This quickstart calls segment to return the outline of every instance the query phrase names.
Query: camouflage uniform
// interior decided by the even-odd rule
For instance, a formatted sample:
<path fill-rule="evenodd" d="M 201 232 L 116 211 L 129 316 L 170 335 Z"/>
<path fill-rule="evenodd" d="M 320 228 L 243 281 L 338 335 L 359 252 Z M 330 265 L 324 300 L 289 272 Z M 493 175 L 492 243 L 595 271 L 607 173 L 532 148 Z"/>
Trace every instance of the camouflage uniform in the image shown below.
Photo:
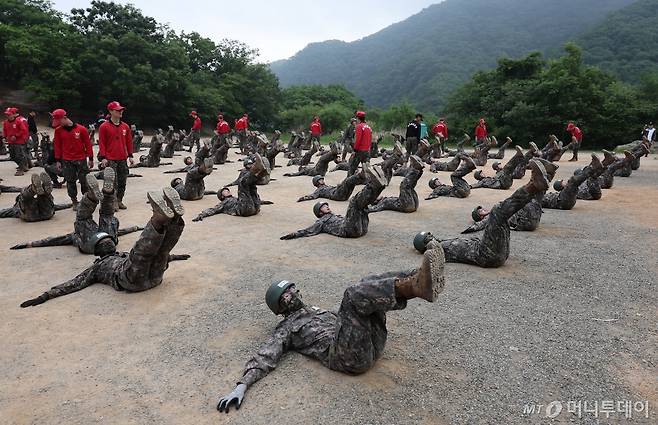
<path fill-rule="evenodd" d="M 381 167 L 386 177 L 387 181 L 391 181 L 395 167 L 404 163 L 404 156 L 395 153 L 391 153 L 379 164 Z"/>
<path fill-rule="evenodd" d="M 95 283 L 105 284 L 119 291 L 138 292 L 150 289 L 160 284 L 170 261 L 178 258 L 169 254 L 178 241 L 185 225 L 182 217 L 177 216 L 164 226 L 163 232 L 158 232 L 150 221 L 146 226 L 130 253 L 116 253 L 99 258 L 88 268 L 71 280 L 53 287 L 41 296 L 41 302 L 81 290 Z"/>
<path fill-rule="evenodd" d="M 300 171 L 306 166 L 310 163 L 312 156 L 317 152 L 319 148 L 319 144 L 317 142 L 313 142 L 310 149 L 303 155 L 300 162 L 299 163 L 299 171 Z"/>
<path fill-rule="evenodd" d="M 609 189 L 613 187 L 615 173 L 623 167 L 628 160 L 625 158 L 617 159 L 616 156 L 614 161 L 606 164 L 606 160 L 602 163 L 607 166 L 606 168 L 599 178 L 599 183 L 602 189 Z"/>
<path fill-rule="evenodd" d="M 364 277 L 355 285 L 348 287 L 345 292 L 338 312 L 332 312 L 313 307 L 305 306 L 284 318 L 278 325 L 268 340 L 246 364 L 243 375 L 238 384 L 252 385 L 264 377 L 275 368 L 284 354 L 289 351 L 295 351 L 319 361 L 329 369 L 349 374 L 360 374 L 371 368 L 380 357 L 385 345 L 387 334 L 385 312 L 392 310 L 400 310 L 406 308 L 407 300 L 395 296 L 395 280 L 413 275 L 409 272 L 392 272 Z"/>
<path fill-rule="evenodd" d="M 204 210 L 192 221 L 200 221 L 204 218 L 219 214 L 226 214 L 236 216 L 246 217 L 255 215 L 260 212 L 260 207 L 262 202 L 258 194 L 257 187 L 257 181 L 261 178 L 250 171 L 246 169 L 240 172 L 240 176 L 237 181 L 238 187 L 238 198 L 231 196 L 221 199 L 221 191 L 217 194 L 220 199 L 220 203 L 213 207 Z"/>
<path fill-rule="evenodd" d="M 363 236 L 368 232 L 369 216 L 368 206 L 374 202 L 386 187 L 375 181 L 369 181 L 364 188 L 350 199 L 348 209 L 345 217 L 331 213 L 323 215 L 311 226 L 286 235 L 288 239 L 313 236 L 322 233 L 327 233 L 336 236 L 346 238 L 354 238 Z"/>
<path fill-rule="evenodd" d="M 29 222 L 45 221 L 50 219 L 54 216 L 55 211 L 70 208 L 73 204 L 67 204 L 55 205 L 54 199 L 50 193 L 46 193 L 38 196 L 32 184 L 22 189 L 20 193 L 16 198 L 15 204 L 10 208 L 0 210 L 0 218 L 19 218 L 24 221 Z"/>
<path fill-rule="evenodd" d="M 146 157 L 145 161 L 140 161 L 140 163 L 134 166 L 139 166 L 151 168 L 155 168 L 159 166 L 161 161 L 162 146 L 164 142 L 164 138 L 161 134 L 157 134 L 152 137 L 149 149 L 149 153 Z"/>
<path fill-rule="evenodd" d="M 488 154 L 488 158 L 491 159 L 497 159 L 501 160 L 504 159 L 505 151 L 507 147 L 512 143 L 511 139 L 507 139 L 499 148 L 497 152 L 495 154 L 489 153 Z"/>
<path fill-rule="evenodd" d="M 441 184 L 435 187 L 430 195 L 425 199 L 428 200 L 445 196 L 459 198 L 467 198 L 470 194 L 471 186 L 462 178 L 475 169 L 475 163 L 469 158 L 461 155 L 455 156 L 463 161 L 462 166 L 453 172 L 450 177 L 453 186 Z"/>
<path fill-rule="evenodd" d="M 295 176 L 314 176 L 318 175 L 323 176 L 325 175 L 328 169 L 329 163 L 333 160 L 337 159 L 338 150 L 332 149 L 321 156 L 314 167 L 308 167 L 300 169 L 298 172 L 292 173 L 285 173 L 284 176 L 294 177 Z"/>
<path fill-rule="evenodd" d="M 434 172 L 443 171 L 451 171 L 449 172 L 455 171 L 458 167 L 461 161 L 460 155 L 455 155 L 453 159 L 447 162 L 433 162 L 431 165 L 430 171 Z"/>
<path fill-rule="evenodd" d="M 409 168 L 406 175 L 400 185 L 399 197 L 387 197 L 377 200 L 375 204 L 369 207 L 369 213 L 387 210 L 396 211 L 406 213 L 411 213 L 417 210 L 419 203 L 419 199 L 415 187 L 423 173 L 423 169 Z"/>
<path fill-rule="evenodd" d="M 484 228 L 484 233 L 480 239 L 472 238 L 459 238 L 440 240 L 441 244 L 444 250 L 446 262 L 473 264 L 485 268 L 503 266 L 509 255 L 510 233 L 510 226 L 509 219 L 535 197 L 536 193 L 523 186 L 515 191 L 511 196 L 493 207 Z"/>
<path fill-rule="evenodd" d="M 541 204 L 545 191 L 543 191 L 534 196 L 531 201 L 513 215 L 512 215 L 508 221 L 511 230 L 518 231 L 533 231 L 537 229 L 540 223 L 541 217 L 543 212 Z M 485 229 L 489 219 L 488 215 L 480 221 L 475 223 L 461 233 L 468 233 L 477 232 Z"/>
<path fill-rule="evenodd" d="M 311 194 L 303 196 L 298 199 L 298 202 L 319 199 L 319 198 L 328 199 L 335 201 L 345 201 L 349 199 L 356 185 L 365 183 L 365 179 L 362 173 L 358 173 L 351 176 L 346 177 L 343 181 L 336 186 L 330 186 L 325 184 L 320 186 Z"/>
<path fill-rule="evenodd" d="M 128 177 L 129 172 L 129 168 L 126 160 L 107 160 L 107 167 L 110 167 L 114 169 L 116 174 L 116 196 L 120 203 L 123 200 L 126 188 L 126 181 Z"/>
<path fill-rule="evenodd" d="M 267 151 L 265 155 L 266 160 L 267 159 L 271 169 L 275 168 L 276 166 L 276 157 L 279 153 L 283 152 L 283 145 L 279 142 L 274 142 Z"/>
<path fill-rule="evenodd" d="M 348 153 L 354 152 L 353 147 L 354 142 L 355 138 L 355 124 L 352 120 L 344 132 L 342 140 L 342 157 L 341 162 L 344 162 Z"/>
<path fill-rule="evenodd" d="M 119 229 L 119 221 L 114 215 L 114 207 L 115 197 L 114 192 L 104 194 L 103 200 L 100 202 L 99 219 L 98 223 L 94 222 L 93 215 L 99 203 L 96 199 L 92 199 L 89 191 L 80 202 L 76 214 L 76 220 L 74 224 L 74 232 L 64 235 L 51 237 L 23 244 L 15 245 L 10 249 L 19 249 L 35 247 L 61 246 L 70 245 L 76 246 L 81 253 L 93 255 L 95 246 L 90 246 L 89 242 L 93 237 L 99 233 L 107 233 L 111 237 L 115 244 L 118 244 L 118 237 L 143 229 L 143 227 L 135 226 Z"/>
<path fill-rule="evenodd" d="M 88 188 L 86 180 L 86 175 L 90 172 L 88 167 L 87 160 L 83 158 L 83 160 L 61 160 L 62 168 L 62 176 L 66 179 L 67 192 L 70 199 L 75 200 L 77 199 L 77 188 L 76 181 L 79 180 L 80 184 L 81 192 L 83 195 L 87 192 Z"/>
<path fill-rule="evenodd" d="M 205 185 L 204 180 L 206 176 L 210 174 L 210 173 L 203 172 L 199 166 L 195 166 L 190 170 L 187 173 L 184 183 L 177 184 L 174 188 L 179 194 L 181 199 L 190 201 L 202 199 L 205 192 Z"/>
<path fill-rule="evenodd" d="M 597 200 L 601 199 L 602 195 L 602 190 L 599 178 L 606 170 L 606 167 L 601 167 L 594 170 L 593 171 L 584 183 L 582 183 L 579 187 L 577 195 L 577 199 L 588 200 Z"/>
<path fill-rule="evenodd" d="M 506 190 L 512 186 L 513 182 L 513 171 L 518 167 L 522 167 L 525 169 L 529 160 L 524 154 L 519 151 L 506 163 L 502 170 L 498 171 L 494 177 L 484 177 L 470 187 L 474 189 L 479 188 L 484 188 Z"/>
<path fill-rule="evenodd" d="M 13 186 L 1 185 L 0 183 L 0 194 L 3 193 L 20 193 L 23 189 L 19 187 Z"/>
<path fill-rule="evenodd" d="M 178 141 L 178 134 L 174 132 L 173 128 L 170 127 L 165 135 L 165 146 L 160 155 L 160 157 L 165 158 L 173 158 L 175 150 L 176 144 Z"/>
<path fill-rule="evenodd" d="M 133 153 L 137 153 L 141 150 L 141 146 L 144 134 L 143 135 L 143 131 L 139 130 L 135 131 L 133 131 L 133 142 L 132 140 L 133 146 Z"/>
<path fill-rule="evenodd" d="M 474 161 L 477 166 L 485 166 L 487 162 L 488 158 L 488 152 L 493 145 L 489 142 L 485 142 L 487 143 L 482 143 L 476 146 L 474 151 L 472 155 L 471 155 Z"/>
<path fill-rule="evenodd" d="M 212 147 L 211 154 L 213 157 L 215 164 L 223 164 L 227 162 L 228 150 L 229 152 L 230 144 L 226 134 L 221 134 L 219 135 L 215 135 L 211 140 L 211 145 Z"/>
<path fill-rule="evenodd" d="M 582 171 L 578 173 L 574 173 L 561 191 L 546 193 L 542 200 L 542 208 L 552 209 L 571 210 L 576 204 L 579 186 L 589 178 L 595 171 L 591 165 L 589 165 Z"/>

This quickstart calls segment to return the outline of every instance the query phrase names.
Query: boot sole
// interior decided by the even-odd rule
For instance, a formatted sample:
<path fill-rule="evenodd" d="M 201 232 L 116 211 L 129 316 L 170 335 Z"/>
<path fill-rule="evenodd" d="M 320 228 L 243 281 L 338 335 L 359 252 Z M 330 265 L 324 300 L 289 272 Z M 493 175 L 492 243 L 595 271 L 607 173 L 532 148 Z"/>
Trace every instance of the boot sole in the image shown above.
<path fill-rule="evenodd" d="M 168 205 L 164 198 L 162 191 L 152 191 L 147 193 L 147 197 L 152 207 L 153 211 L 164 216 L 168 218 L 174 218 L 174 213 Z"/>
<path fill-rule="evenodd" d="M 377 182 L 383 186 L 386 186 L 388 182 L 387 181 L 385 174 L 378 165 L 374 166 L 367 165 L 366 167 L 362 167 L 365 169 L 366 173 L 370 178 L 372 180 Z"/>
<path fill-rule="evenodd" d="M 439 294 L 444 290 L 445 282 L 444 270 L 445 260 L 444 250 L 438 242 L 433 248 L 425 251 L 423 262 L 429 266 L 430 273 L 428 285 L 424 286 L 423 294 L 422 298 L 429 302 L 435 302 Z"/>
<path fill-rule="evenodd" d="M 205 159 L 204 160 L 204 165 L 207 173 L 209 174 L 212 172 L 214 163 L 214 159 L 212 158 L 207 158 Z"/>
<path fill-rule="evenodd" d="M 102 191 L 105 193 L 110 193 L 114 190 L 116 174 L 113 168 L 107 166 L 103 171 L 103 186 Z"/>
<path fill-rule="evenodd" d="M 31 177 L 31 183 L 37 195 L 44 195 L 45 193 L 44 189 L 42 184 L 40 175 L 36 174 L 32 174 Z"/>
<path fill-rule="evenodd" d="M 40 175 L 40 177 L 43 189 L 46 194 L 50 194 L 52 192 L 54 185 L 51 178 L 50 177 L 47 173 L 43 172 Z"/>
<path fill-rule="evenodd" d="M 529 164 L 530 169 L 533 174 L 536 170 L 542 177 L 542 187 L 537 187 L 538 191 L 548 190 L 548 178 L 547 173 L 542 163 L 536 160 L 531 160 Z M 531 176 L 531 180 L 534 184 L 533 178 Z"/>
<path fill-rule="evenodd" d="M 100 190 L 99 185 L 97 180 L 93 174 L 87 174 L 86 176 L 86 180 L 88 188 L 94 195 L 99 202 L 103 197 L 103 195 Z"/>
<path fill-rule="evenodd" d="M 180 196 L 177 191 L 173 188 L 169 187 L 165 187 L 163 190 L 163 194 L 168 206 L 176 215 L 180 216 L 184 215 L 184 208 L 181 201 Z"/>

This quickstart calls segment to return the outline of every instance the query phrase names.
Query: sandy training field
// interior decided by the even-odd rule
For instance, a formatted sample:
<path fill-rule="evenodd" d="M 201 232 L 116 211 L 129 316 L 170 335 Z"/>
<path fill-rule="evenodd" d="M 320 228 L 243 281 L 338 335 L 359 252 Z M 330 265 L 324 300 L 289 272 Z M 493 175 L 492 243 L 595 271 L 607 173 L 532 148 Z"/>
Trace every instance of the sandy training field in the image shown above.
<path fill-rule="evenodd" d="M 337 307 L 345 288 L 367 274 L 416 267 L 421 258 L 410 243 L 417 231 L 428 230 L 440 237 L 456 236 L 471 223 L 470 214 L 475 205 L 492 206 L 528 180 L 529 175 L 508 191 L 477 189 L 466 199 L 422 200 L 430 191 L 427 180 L 436 176 L 449 183 L 449 173 L 425 173 L 416 187 L 422 203 L 415 214 L 384 212 L 371 215 L 368 235 L 358 239 L 343 239 L 326 235 L 281 242 L 279 236 L 313 224 L 312 202 L 296 203 L 298 197 L 313 191 L 310 177 L 282 177 L 294 167 L 275 168 L 270 185 L 258 187 L 261 198 L 275 203 L 263 206 L 259 215 L 247 218 L 218 215 L 197 223 L 191 220 L 198 212 L 217 203 L 215 195 L 184 204 L 186 228 L 173 254 L 191 253 L 191 260 L 171 263 L 162 285 L 140 294 L 122 293 L 100 284 L 27 310 L 18 304 L 68 279 L 92 263 L 93 257 L 80 254 L 74 246 L 10 251 L 12 244 L 72 232 L 75 212 L 65 209 L 46 222 L 25 223 L 17 219 L 0 219 L 0 337 L 0 423 L 7 424 L 423 424 L 505 424 L 548 423 L 545 407 L 551 403 L 558 423 L 624 423 L 656 423 L 658 416 L 657 373 L 658 159 L 652 154 L 630 178 L 618 178 L 600 201 L 579 201 L 572 211 L 546 210 L 536 232 L 512 232 L 510 258 L 504 266 L 495 270 L 460 264 L 446 265 L 446 288 L 435 304 L 413 299 L 405 310 L 388 313 L 388 342 L 382 358 L 369 373 L 355 377 L 329 371 L 317 362 L 290 352 L 276 370 L 248 390 L 242 408 L 227 415 L 215 411 L 218 399 L 233 389 L 245 363 L 279 322 L 264 303 L 264 291 L 275 278 L 296 281 L 307 303 L 327 308 Z M 150 215 L 145 192 L 168 185 L 174 176 L 161 171 L 182 166 L 182 156 L 176 156 L 173 166 L 133 170 L 145 177 L 129 179 L 125 202 L 130 209 L 116 213 L 122 227 L 146 223 Z M 215 190 L 236 178 L 241 162 L 220 165 L 206 180 L 207 189 Z M 23 186 L 30 176 L 14 177 L 14 163 L 1 162 L 2 184 Z M 558 178 L 567 178 L 590 160 L 584 151 L 578 163 L 559 162 Z M 121 237 L 119 250 L 129 250 L 139 234 Z M 347 173 L 334 171 L 326 176 L 327 184 L 337 184 Z M 384 195 L 397 195 L 401 177 L 394 177 Z M 11 207 L 16 194 L 1 194 L 0 208 Z M 329 202 L 335 213 L 344 214 L 348 202 Z M 57 202 L 68 202 L 65 188 L 53 191 Z M 608 420 L 602 410 L 603 402 L 614 402 Z M 648 419 L 638 408 L 647 401 L 650 413 Z M 630 401 L 632 420 L 622 408 Z"/>

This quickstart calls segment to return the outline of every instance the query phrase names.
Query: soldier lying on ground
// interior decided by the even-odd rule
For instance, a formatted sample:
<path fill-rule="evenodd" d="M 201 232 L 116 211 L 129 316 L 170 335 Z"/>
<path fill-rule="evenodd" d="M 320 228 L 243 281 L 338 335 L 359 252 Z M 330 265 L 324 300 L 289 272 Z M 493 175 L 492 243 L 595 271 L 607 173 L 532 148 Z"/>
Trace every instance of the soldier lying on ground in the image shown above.
<path fill-rule="evenodd" d="M 195 217 L 192 221 L 201 221 L 205 218 L 218 214 L 226 214 L 245 217 L 251 216 L 259 214 L 261 204 L 273 204 L 270 202 L 261 200 L 258 194 L 257 185 L 258 180 L 262 178 L 264 174 L 269 174 L 270 170 L 264 165 L 263 159 L 260 155 L 256 154 L 252 165 L 250 165 L 246 172 L 241 173 L 237 182 L 238 188 L 238 198 L 233 197 L 228 187 L 224 187 L 219 191 L 218 196 L 220 203 L 214 207 L 203 210 L 200 214 Z"/>
<path fill-rule="evenodd" d="M 516 190 L 510 197 L 494 206 L 489 215 L 488 221 L 484 229 L 484 233 L 481 238 L 463 238 L 441 239 L 436 238 L 428 232 L 421 232 L 414 237 L 414 247 L 421 252 L 425 251 L 431 241 L 439 241 L 443 248 L 447 262 L 472 264 L 482 267 L 500 267 L 505 263 L 509 255 L 510 233 L 509 219 L 535 197 L 539 193 L 546 191 L 548 187 L 548 181 L 546 171 L 542 163 L 533 159 L 530 163 L 532 174 L 530 182 Z"/>
<path fill-rule="evenodd" d="M 406 213 L 411 213 L 417 210 L 419 203 L 418 195 L 415 189 L 417 183 L 423 173 L 424 166 L 419 156 L 411 155 L 409 159 L 410 165 L 406 175 L 401 183 L 398 197 L 388 197 L 378 198 L 369 208 L 368 212 L 373 213 L 388 210 Z"/>
<path fill-rule="evenodd" d="M 15 204 L 10 208 L 0 210 L 0 218 L 19 218 L 24 221 L 29 222 L 45 221 L 51 219 L 54 215 L 56 211 L 71 208 L 73 203 L 63 204 L 55 204 L 54 199 L 51 194 L 53 187 L 52 181 L 46 172 L 39 174 L 32 174 L 31 179 L 31 184 L 23 188 L 15 200 Z"/>
<path fill-rule="evenodd" d="M 513 172 L 517 167 L 521 166 L 525 169 L 529 160 L 520 147 L 516 146 L 516 154 L 498 171 L 494 177 L 483 176 L 482 170 L 478 170 L 474 174 L 475 179 L 479 181 L 472 185 L 471 186 L 472 189 L 482 188 L 506 190 L 512 186 L 513 182 Z"/>
<path fill-rule="evenodd" d="M 437 177 L 433 178 L 429 181 L 429 186 L 434 191 L 425 199 L 428 200 L 444 196 L 459 198 L 465 198 L 469 196 L 471 187 L 470 184 L 465 181 L 463 177 L 471 173 L 476 167 L 476 166 L 472 158 L 465 154 L 460 154 L 455 157 L 461 161 L 461 165 L 450 175 L 452 185 L 446 185 L 441 183 Z"/>
<path fill-rule="evenodd" d="M 584 169 L 577 169 L 572 176 L 566 183 L 562 180 L 558 180 L 554 182 L 553 186 L 556 192 L 546 193 L 542 200 L 542 207 L 549 209 L 571 210 L 575 206 L 577 199 L 578 189 L 581 184 L 586 181 L 589 176 L 600 172 L 603 166 L 597 156 L 592 153 L 592 162 Z"/>
<path fill-rule="evenodd" d="M 330 186 L 326 184 L 323 176 L 314 176 L 312 182 L 316 189 L 312 194 L 306 195 L 299 198 L 297 202 L 312 200 L 320 198 L 328 199 L 336 201 L 345 201 L 349 199 L 356 185 L 360 184 L 364 184 L 367 179 L 363 171 L 347 177 L 340 183 L 336 186 Z"/>
<path fill-rule="evenodd" d="M 213 170 L 213 158 L 206 158 L 201 166 L 196 166 L 188 171 L 184 183 L 181 178 L 176 178 L 171 181 L 171 185 L 178 193 L 181 199 L 192 201 L 202 199 L 205 193 L 205 185 L 204 180 Z"/>
<path fill-rule="evenodd" d="M 624 151 L 624 158 L 618 158 L 611 152 L 604 150 L 604 161 L 602 161 L 602 165 L 606 167 L 606 168 L 599 178 L 599 182 L 602 189 L 611 189 L 614 183 L 614 176 L 617 170 L 621 169 L 622 167 L 626 166 L 636 158 L 630 151 Z"/>
<path fill-rule="evenodd" d="M 335 312 L 305 305 L 295 284 L 285 280 L 273 283 L 266 292 L 266 303 L 273 313 L 285 316 L 269 338 L 246 364 L 244 372 L 233 391 L 219 400 L 217 410 L 228 412 L 232 404 L 239 410 L 247 389 L 274 369 L 287 351 L 295 351 L 319 361 L 329 369 L 352 375 L 360 374 L 369 370 L 380 357 L 385 346 L 387 336 L 386 315 L 387 311 L 404 309 L 409 299 L 420 298 L 433 303 L 445 286 L 443 253 L 439 244 L 433 244 L 425 251 L 423 260 L 419 268 L 407 271 L 401 271 L 367 276 L 346 289 L 339 310 Z"/>
<path fill-rule="evenodd" d="M 496 159 L 500 160 L 504 159 L 504 156 L 506 148 L 512 143 L 512 139 L 510 137 L 506 137 L 506 141 L 501 145 L 496 153 L 492 154 L 493 153 L 488 153 L 488 158 L 491 159 Z"/>
<path fill-rule="evenodd" d="M 289 173 L 285 173 L 284 176 L 292 177 L 297 176 L 324 176 L 328 169 L 329 163 L 336 160 L 338 156 L 338 149 L 336 143 L 332 141 L 330 150 L 322 155 L 319 159 L 314 167 L 300 167 L 300 170 L 297 172 Z"/>
<path fill-rule="evenodd" d="M 97 259 L 92 265 L 72 279 L 54 287 L 35 298 L 25 301 L 20 306 L 24 308 L 41 304 L 51 299 L 81 290 L 95 283 L 105 284 L 119 291 L 138 292 L 147 290 L 159 285 L 168 266 L 170 261 L 188 259 L 190 255 L 169 255 L 171 251 L 178 241 L 185 225 L 182 217 L 184 211 L 177 192 L 171 188 L 165 188 L 160 191 L 148 192 L 148 198 L 153 211 L 152 216 L 130 253 L 113 253 Z"/>
<path fill-rule="evenodd" d="M 91 174 L 87 174 L 86 177 L 89 190 L 85 194 L 80 202 L 76 212 L 76 219 L 74 225 L 74 232 L 65 235 L 51 237 L 31 242 L 15 245 L 9 249 L 20 249 L 38 247 L 72 245 L 78 247 L 79 251 L 85 254 L 92 254 L 98 256 L 105 256 L 115 252 L 119 237 L 143 229 L 143 227 L 135 226 L 119 230 L 119 221 L 114 215 L 115 192 L 114 188 L 115 170 L 108 166 L 104 171 L 105 177 L 101 192 L 97 179 Z M 98 206 L 100 201 L 99 217 L 98 224 L 93 218 L 93 214 Z"/>
<path fill-rule="evenodd" d="M 317 202 L 312 209 L 318 220 L 311 226 L 283 236 L 279 239 L 284 240 L 317 235 L 321 233 L 327 233 L 338 237 L 351 238 L 361 237 L 367 233 L 369 221 L 368 213 L 368 206 L 377 199 L 386 186 L 387 182 L 383 172 L 378 165 L 371 167 L 365 163 L 364 168 L 368 178 L 368 182 L 364 188 L 350 199 L 349 206 L 345 217 L 333 214 L 327 202 Z"/>

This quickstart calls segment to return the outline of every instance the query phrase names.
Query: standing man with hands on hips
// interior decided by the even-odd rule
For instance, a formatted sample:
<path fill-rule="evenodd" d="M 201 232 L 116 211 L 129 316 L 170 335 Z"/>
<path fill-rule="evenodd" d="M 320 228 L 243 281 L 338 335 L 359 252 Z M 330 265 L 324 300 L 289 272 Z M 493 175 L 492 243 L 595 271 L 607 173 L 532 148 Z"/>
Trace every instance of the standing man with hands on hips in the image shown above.
<path fill-rule="evenodd" d="M 107 106 L 110 116 L 110 120 L 104 122 L 99 129 L 99 152 L 98 156 L 103 166 L 109 166 L 115 170 L 116 178 L 117 204 L 117 209 L 126 209 L 127 207 L 123 202 L 128 174 L 129 173 L 127 161 L 134 166 L 132 139 L 132 133 L 128 124 L 122 121 L 122 116 L 125 108 L 118 101 L 112 101 Z"/>

